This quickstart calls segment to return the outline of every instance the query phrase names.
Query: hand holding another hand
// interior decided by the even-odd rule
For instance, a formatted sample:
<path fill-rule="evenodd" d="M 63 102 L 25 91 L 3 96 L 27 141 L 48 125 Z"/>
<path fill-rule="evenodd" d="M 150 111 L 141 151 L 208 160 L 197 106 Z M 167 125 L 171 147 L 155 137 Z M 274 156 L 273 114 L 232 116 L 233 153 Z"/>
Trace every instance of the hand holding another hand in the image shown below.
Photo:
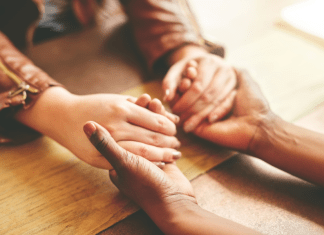
<path fill-rule="evenodd" d="M 158 114 L 131 102 L 126 99 L 133 99 L 129 96 L 109 94 L 101 94 L 78 96 L 70 93 L 64 89 L 59 87 L 47 89 L 44 93 L 33 107 L 18 114 L 16 118 L 21 122 L 50 137 L 68 149 L 83 161 L 95 167 L 107 169 L 111 169 L 109 162 L 91 145 L 84 135 L 82 130 L 83 124 L 89 120 L 93 120 L 99 123 L 110 132 L 115 141 L 124 148 L 136 154 L 140 154 L 152 161 L 172 162 L 180 157 L 180 153 L 174 149 L 179 147 L 180 143 L 174 136 L 176 133 L 176 127 L 174 123 L 178 119 L 173 115 L 168 113 L 168 118 L 164 114 Z"/>
<path fill-rule="evenodd" d="M 166 95 L 164 99 L 171 102 L 172 110 L 175 114 L 179 115 L 182 123 L 184 123 L 184 129 L 187 133 L 193 131 L 203 120 L 208 119 L 211 123 L 221 119 L 230 112 L 235 95 L 236 79 L 235 73 L 231 66 L 227 65 L 223 59 L 217 56 L 204 51 L 193 56 L 188 55 L 174 64 L 169 70 L 163 81 L 163 89 Z"/>
<path fill-rule="evenodd" d="M 194 131 L 195 134 L 200 137 L 221 145 L 236 149 L 242 151 L 249 152 L 253 150 L 251 148 L 256 132 L 257 134 L 260 123 L 270 117 L 272 113 L 267 102 L 258 85 L 250 76 L 248 72 L 243 70 L 236 70 L 238 83 L 237 94 L 235 98 L 232 112 L 230 118 L 213 123 L 204 122 L 197 127 Z"/>
<path fill-rule="evenodd" d="M 181 172 L 174 163 L 165 164 L 161 169 L 151 162 L 141 156 L 129 152 L 118 145 L 105 128 L 94 122 L 89 122 L 84 126 L 84 130 L 91 142 L 104 157 L 110 162 L 114 169 L 109 172 L 110 177 L 112 181 L 120 191 L 133 200 L 142 208 L 145 210 L 152 219 L 164 232 L 175 229 L 169 226 L 173 219 L 178 216 L 181 209 L 189 206 L 198 207 L 191 184 Z"/>

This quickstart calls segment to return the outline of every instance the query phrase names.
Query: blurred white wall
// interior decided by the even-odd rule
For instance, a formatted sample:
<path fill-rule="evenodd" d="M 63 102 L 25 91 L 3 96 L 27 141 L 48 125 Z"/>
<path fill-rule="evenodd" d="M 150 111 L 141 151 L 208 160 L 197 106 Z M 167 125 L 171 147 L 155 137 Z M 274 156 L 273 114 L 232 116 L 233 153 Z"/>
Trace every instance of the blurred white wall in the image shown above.
<path fill-rule="evenodd" d="M 288 5 L 303 1 L 301 0 L 189 0 L 189 3 L 193 11 L 197 18 L 198 22 L 202 29 L 203 34 L 209 39 L 226 45 L 227 50 L 231 50 L 248 43 L 267 32 L 272 26 L 275 21 L 279 19 L 281 9 Z"/>

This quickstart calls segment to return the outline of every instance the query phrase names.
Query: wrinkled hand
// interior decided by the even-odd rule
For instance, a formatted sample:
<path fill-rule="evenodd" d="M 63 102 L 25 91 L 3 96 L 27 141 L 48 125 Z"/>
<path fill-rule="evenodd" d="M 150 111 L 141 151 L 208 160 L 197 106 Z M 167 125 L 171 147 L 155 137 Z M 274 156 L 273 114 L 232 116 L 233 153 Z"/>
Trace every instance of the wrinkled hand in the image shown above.
<path fill-rule="evenodd" d="M 112 181 L 119 189 L 122 192 L 131 199 L 135 201 L 140 207 L 144 209 L 157 225 L 163 227 L 163 220 L 170 215 L 183 204 L 195 204 L 197 203 L 190 183 L 181 172 L 174 163 L 165 164 L 162 170 L 154 164 L 141 156 L 129 152 L 118 145 L 105 128 L 93 122 L 89 122 L 84 126 L 84 130 L 91 142 L 104 157 L 110 162 L 114 169 L 109 172 L 110 177 Z"/>
<path fill-rule="evenodd" d="M 172 110 L 175 114 L 180 115 L 181 122 L 184 122 L 184 129 L 187 133 L 193 131 L 206 117 L 211 123 L 221 119 L 228 114 L 232 107 L 232 104 L 235 96 L 236 78 L 235 73 L 231 66 L 227 65 L 223 59 L 218 56 L 206 52 L 196 57 L 190 58 L 185 58 L 177 62 L 171 67 L 163 81 L 163 89 L 166 95 L 164 97 L 166 101 L 171 101 Z M 187 84 L 187 90 L 181 88 L 186 86 L 182 79 L 184 71 L 185 72 L 185 76 L 190 78 L 190 85 Z M 196 64 L 196 73 L 192 73 L 188 67 L 194 67 L 193 62 Z M 179 87 L 181 92 L 185 90 L 184 94 L 179 93 Z M 188 82 L 188 79 L 184 80 Z"/>
<path fill-rule="evenodd" d="M 236 70 L 237 75 L 238 85 L 237 92 L 232 113 L 230 117 L 224 120 L 212 124 L 205 122 L 200 125 L 195 129 L 194 133 L 198 136 L 211 141 L 217 144 L 243 151 L 248 152 L 250 151 L 250 147 L 261 121 L 263 120 L 272 113 L 270 109 L 267 101 L 263 95 L 258 85 L 250 76 L 247 71 Z"/>

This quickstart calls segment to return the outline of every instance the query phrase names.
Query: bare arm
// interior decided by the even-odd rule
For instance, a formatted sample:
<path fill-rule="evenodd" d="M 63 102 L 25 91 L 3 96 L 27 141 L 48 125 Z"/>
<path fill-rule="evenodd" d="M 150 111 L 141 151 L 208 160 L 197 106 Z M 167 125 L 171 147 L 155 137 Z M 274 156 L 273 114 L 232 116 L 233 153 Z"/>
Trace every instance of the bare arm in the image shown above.
<path fill-rule="evenodd" d="M 287 122 L 277 116 L 273 116 L 263 121 L 255 135 L 253 142 L 251 142 L 251 150 L 254 155 L 270 164 L 294 175 L 311 182 L 324 186 L 324 135 L 302 128 Z"/>
<path fill-rule="evenodd" d="M 195 131 L 197 135 L 213 142 L 248 153 L 296 176 L 320 185 L 324 186 L 324 135 L 294 125 L 283 120 L 271 111 L 258 85 L 252 80 L 247 72 L 237 72 L 238 84 L 237 95 L 234 104 L 234 108 L 232 114 L 228 119 L 222 120 L 213 124 L 205 123 L 201 124 Z"/>

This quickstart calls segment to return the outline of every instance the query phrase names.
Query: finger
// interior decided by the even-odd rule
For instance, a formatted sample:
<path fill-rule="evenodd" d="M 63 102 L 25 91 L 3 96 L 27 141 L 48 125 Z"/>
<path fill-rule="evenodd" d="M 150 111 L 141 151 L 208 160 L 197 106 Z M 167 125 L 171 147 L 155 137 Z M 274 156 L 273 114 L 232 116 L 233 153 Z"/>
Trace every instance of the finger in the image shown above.
<path fill-rule="evenodd" d="M 161 169 L 163 169 L 164 168 L 166 164 L 163 162 L 152 162 L 152 163 Z"/>
<path fill-rule="evenodd" d="M 196 114 L 193 115 L 187 119 L 187 121 L 186 118 L 187 117 L 180 117 L 185 121 L 183 125 L 183 130 L 187 133 L 191 132 L 202 122 L 215 107 L 217 104 L 211 103 L 213 104 L 210 104 L 204 109 Z"/>
<path fill-rule="evenodd" d="M 156 99 L 153 99 L 149 104 L 149 110 L 158 114 L 164 115 L 166 117 L 171 121 L 176 124 L 179 123 L 180 119 L 178 116 L 173 114 L 166 111 L 164 106 L 163 105 L 160 100 Z"/>
<path fill-rule="evenodd" d="M 180 121 L 180 117 L 167 111 L 165 112 L 165 116 L 175 124 L 178 124 Z"/>
<path fill-rule="evenodd" d="M 215 122 L 215 121 L 223 119 L 228 113 L 232 110 L 237 92 L 237 90 L 233 90 L 225 99 L 220 105 L 216 107 L 216 109 L 211 112 L 208 116 L 208 121 L 211 123 Z"/>
<path fill-rule="evenodd" d="M 179 148 L 181 144 L 180 143 L 177 138 L 173 136 L 169 136 L 165 135 L 152 131 L 146 129 L 135 125 L 128 124 L 127 128 L 124 128 L 125 131 L 119 132 L 119 136 L 117 138 L 113 137 L 118 140 L 121 141 L 134 141 L 139 142 L 158 147 L 173 148 Z"/>
<path fill-rule="evenodd" d="M 162 148 L 153 146 L 138 142 L 130 141 L 121 141 L 117 143 L 123 148 L 128 151 L 132 153 L 143 157 L 150 161 L 155 162 L 172 162 L 177 160 L 181 158 L 182 154 L 178 151 L 170 148 Z"/>
<path fill-rule="evenodd" d="M 197 68 L 198 66 L 198 62 L 195 60 L 190 60 L 187 64 L 187 66 L 189 66 Z"/>
<path fill-rule="evenodd" d="M 164 96 L 163 100 L 166 101 L 172 101 L 175 96 L 178 85 L 181 79 L 182 73 L 184 70 L 186 65 L 185 61 L 183 62 L 179 62 L 172 66 L 171 67 L 163 80 L 162 84 L 162 88 L 164 92 Z"/>
<path fill-rule="evenodd" d="M 179 92 L 177 92 L 173 99 L 173 101 L 172 99 L 169 103 L 169 105 L 172 109 L 174 105 L 180 100 L 181 96 Z"/>
<path fill-rule="evenodd" d="M 84 131 L 91 142 L 102 155 L 104 157 L 108 160 L 108 161 L 115 169 L 120 167 L 123 163 L 125 161 L 132 155 L 125 150 L 120 147 L 111 136 L 107 130 L 98 124 L 94 122 L 87 122 L 84 126 Z"/>
<path fill-rule="evenodd" d="M 176 128 L 175 124 L 171 122 L 168 118 L 159 114 L 154 113 L 144 108 L 140 107 L 136 105 L 131 105 L 130 108 L 130 113 L 128 117 L 128 122 L 136 125 L 150 130 L 156 132 L 166 135 L 172 136 L 176 134 Z"/>
<path fill-rule="evenodd" d="M 135 103 L 136 105 L 146 108 L 149 104 L 151 100 L 151 99 L 150 95 L 146 94 L 144 94 L 140 96 Z"/>
<path fill-rule="evenodd" d="M 188 78 L 193 80 L 197 77 L 198 73 L 197 69 L 198 68 L 194 67 L 191 66 L 187 68 L 185 74 L 186 78 L 187 76 Z"/>
<path fill-rule="evenodd" d="M 126 100 L 132 103 L 135 103 L 137 100 L 137 98 L 135 97 L 128 97 Z"/>
<path fill-rule="evenodd" d="M 254 136 L 255 129 L 249 127 L 249 125 L 242 125 L 245 121 L 241 122 L 235 118 L 231 118 L 223 121 L 216 122 L 212 124 L 205 122 L 198 126 L 194 131 L 195 134 L 200 137 L 220 145 L 237 149 L 241 150 L 245 150 L 249 143 L 250 139 L 245 136 Z M 232 144 L 235 143 L 235 146 Z"/>
<path fill-rule="evenodd" d="M 208 87 L 198 99 L 190 108 L 186 110 L 184 114 L 181 115 L 181 118 L 183 121 L 192 116 L 202 111 L 212 104 L 218 105 L 222 102 L 231 91 L 235 88 L 236 84 L 236 79 L 234 71 L 231 69 L 220 69 L 214 76 L 213 80 L 211 82 Z M 205 115 L 209 115 L 205 113 Z"/>
<path fill-rule="evenodd" d="M 164 107 L 161 102 L 161 101 L 155 98 L 156 99 L 154 99 L 150 102 L 149 103 L 148 109 L 153 112 L 159 114 L 164 115 L 165 117 L 165 112 L 166 112 Z"/>
<path fill-rule="evenodd" d="M 177 103 L 173 106 L 172 111 L 176 114 L 182 113 L 192 106 L 204 92 L 212 80 L 214 76 L 214 74 L 218 71 L 219 67 L 215 66 L 215 65 L 212 60 L 203 60 L 199 63 L 198 68 L 198 74 L 195 80 L 192 84 L 190 88 L 180 99 Z"/>
<path fill-rule="evenodd" d="M 191 83 L 191 79 L 187 78 L 183 78 L 180 83 L 179 88 L 178 87 L 179 92 L 184 93 L 190 88 L 192 81 Z"/>

